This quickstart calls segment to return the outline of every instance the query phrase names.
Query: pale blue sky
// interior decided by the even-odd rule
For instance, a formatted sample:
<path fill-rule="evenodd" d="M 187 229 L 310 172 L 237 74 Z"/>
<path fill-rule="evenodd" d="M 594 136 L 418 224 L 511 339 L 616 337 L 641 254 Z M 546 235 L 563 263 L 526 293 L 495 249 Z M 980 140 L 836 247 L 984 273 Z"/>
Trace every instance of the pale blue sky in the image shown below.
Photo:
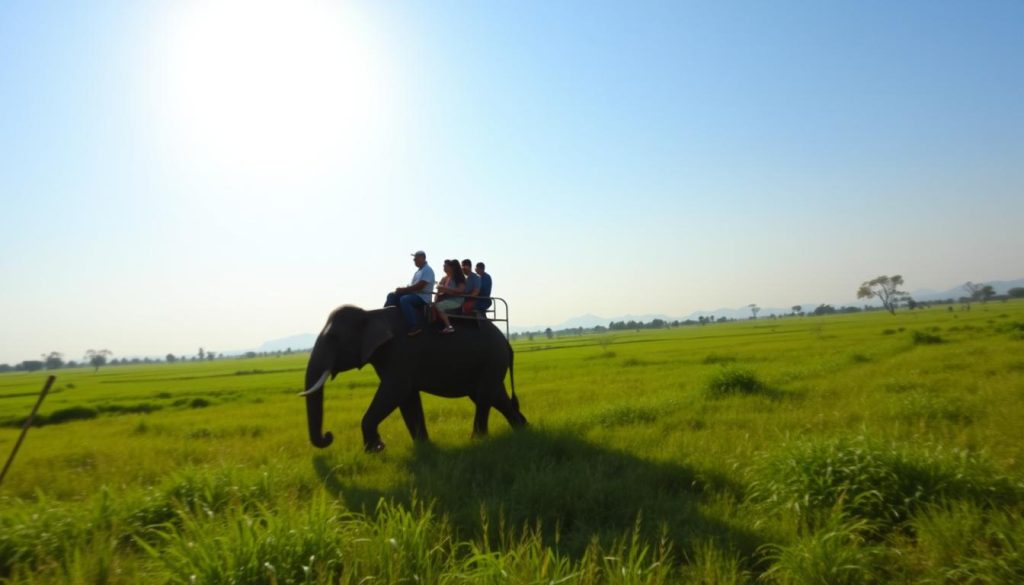
<path fill-rule="evenodd" d="M 446 256 L 486 261 L 495 279 L 495 293 L 510 300 L 514 325 L 552 325 L 579 314 L 687 314 L 697 309 L 853 300 L 858 284 L 880 274 L 902 273 L 911 289 L 1024 277 L 1024 2 L 635 2 L 322 2 L 288 1 L 0 3 L 0 301 L 0 362 L 15 363 L 56 349 L 77 360 L 88 348 L 109 348 L 118 356 L 249 349 L 268 339 L 317 330 L 330 310 L 343 302 L 378 307 L 387 291 L 412 276 L 409 252 L 423 247 L 436 268 Z"/>

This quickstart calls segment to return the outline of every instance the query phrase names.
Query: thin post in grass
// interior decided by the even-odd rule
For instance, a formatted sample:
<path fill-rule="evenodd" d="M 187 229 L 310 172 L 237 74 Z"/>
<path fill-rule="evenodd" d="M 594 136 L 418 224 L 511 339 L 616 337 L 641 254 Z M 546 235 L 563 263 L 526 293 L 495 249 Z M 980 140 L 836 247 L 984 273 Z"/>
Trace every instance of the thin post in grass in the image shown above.
<path fill-rule="evenodd" d="M 33 409 L 23 425 L 21 433 L 3 469 L 0 473 L 0 483 L 1 485 L 28 431 L 34 420 L 36 414 L 56 378 L 56 377 L 50 374 L 45 384 Z"/>

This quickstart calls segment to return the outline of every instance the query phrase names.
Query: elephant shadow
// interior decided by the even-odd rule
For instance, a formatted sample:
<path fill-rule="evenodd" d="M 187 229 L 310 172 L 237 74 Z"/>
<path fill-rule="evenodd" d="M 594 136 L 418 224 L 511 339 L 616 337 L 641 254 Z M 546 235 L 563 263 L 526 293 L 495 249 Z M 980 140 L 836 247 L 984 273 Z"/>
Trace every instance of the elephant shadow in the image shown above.
<path fill-rule="evenodd" d="M 435 511 L 445 514 L 460 538 L 481 538 L 485 529 L 492 542 L 501 542 L 501 529 L 539 529 L 546 543 L 556 543 L 561 551 L 580 556 L 595 537 L 605 547 L 636 530 L 653 541 L 665 535 L 686 551 L 694 544 L 710 541 L 727 550 L 750 555 L 762 544 L 755 535 L 704 513 L 712 499 L 740 500 L 743 488 L 724 477 L 670 463 L 648 461 L 631 454 L 592 444 L 566 432 L 531 429 L 515 433 L 506 433 L 452 448 L 419 443 L 399 464 L 405 467 L 412 481 L 385 491 L 361 487 L 354 477 L 336 473 L 325 455 L 313 456 L 313 468 L 327 489 L 343 500 L 349 509 L 372 513 L 381 498 L 409 505 L 415 499 L 433 504 Z"/>

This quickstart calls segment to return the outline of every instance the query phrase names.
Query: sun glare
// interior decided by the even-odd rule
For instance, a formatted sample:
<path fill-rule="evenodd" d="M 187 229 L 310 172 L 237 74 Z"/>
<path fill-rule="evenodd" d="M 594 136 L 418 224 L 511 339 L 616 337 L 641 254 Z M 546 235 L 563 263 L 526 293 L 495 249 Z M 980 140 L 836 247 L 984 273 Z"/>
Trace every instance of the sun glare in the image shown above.
<path fill-rule="evenodd" d="M 226 0 L 172 5 L 177 12 L 169 19 L 163 52 L 165 59 L 160 100 L 164 108 L 166 128 L 187 158 L 228 171 L 261 175 L 294 176 L 345 166 L 380 133 L 386 95 L 379 51 L 374 47 L 358 14 L 343 4 L 306 0 L 283 2 Z"/>

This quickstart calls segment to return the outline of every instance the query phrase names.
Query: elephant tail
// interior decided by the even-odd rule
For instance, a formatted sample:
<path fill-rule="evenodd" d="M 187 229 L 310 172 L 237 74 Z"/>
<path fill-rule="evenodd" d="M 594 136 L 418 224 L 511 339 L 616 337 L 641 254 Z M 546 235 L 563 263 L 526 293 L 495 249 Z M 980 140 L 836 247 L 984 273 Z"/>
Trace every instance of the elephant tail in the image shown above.
<path fill-rule="evenodd" d="M 509 371 L 511 391 L 511 401 L 516 411 L 519 411 L 519 402 L 516 395 L 514 379 L 514 352 L 510 344 L 508 345 L 509 357 Z"/>

